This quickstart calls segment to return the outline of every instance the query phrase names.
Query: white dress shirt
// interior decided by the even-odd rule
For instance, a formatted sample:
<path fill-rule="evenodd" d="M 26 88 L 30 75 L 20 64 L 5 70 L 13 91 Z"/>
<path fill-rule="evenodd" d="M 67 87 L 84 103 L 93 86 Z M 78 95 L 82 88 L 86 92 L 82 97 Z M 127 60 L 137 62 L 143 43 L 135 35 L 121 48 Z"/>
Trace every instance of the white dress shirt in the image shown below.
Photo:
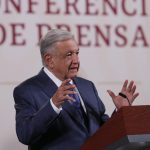
<path fill-rule="evenodd" d="M 62 83 L 62 81 L 60 80 L 53 74 L 45 67 L 44 66 L 44 71 L 51 79 L 58 87 L 60 87 Z M 58 108 L 55 106 L 52 100 L 52 97 L 50 100 L 50 105 L 51 103 L 52 107 L 57 114 L 59 114 L 62 109 L 62 107 Z M 77 91 L 81 102 L 81 104 L 85 112 L 86 112 L 86 109 L 84 103 L 80 94 L 77 88 L 75 88 L 75 91 Z M 73 82 L 71 79 L 70 84 L 73 84 Z"/>

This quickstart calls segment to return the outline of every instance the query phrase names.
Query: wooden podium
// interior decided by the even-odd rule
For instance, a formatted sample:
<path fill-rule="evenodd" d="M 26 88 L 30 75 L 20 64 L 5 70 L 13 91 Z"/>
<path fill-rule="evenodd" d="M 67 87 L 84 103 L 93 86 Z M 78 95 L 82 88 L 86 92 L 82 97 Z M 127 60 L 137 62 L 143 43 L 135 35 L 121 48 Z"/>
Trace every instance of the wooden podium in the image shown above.
<path fill-rule="evenodd" d="M 146 105 L 144 106 L 127 106 L 122 108 L 117 112 L 109 119 L 107 123 L 106 123 L 90 138 L 81 146 L 80 150 L 139 150 L 140 147 L 143 150 L 150 150 L 150 105 Z"/>

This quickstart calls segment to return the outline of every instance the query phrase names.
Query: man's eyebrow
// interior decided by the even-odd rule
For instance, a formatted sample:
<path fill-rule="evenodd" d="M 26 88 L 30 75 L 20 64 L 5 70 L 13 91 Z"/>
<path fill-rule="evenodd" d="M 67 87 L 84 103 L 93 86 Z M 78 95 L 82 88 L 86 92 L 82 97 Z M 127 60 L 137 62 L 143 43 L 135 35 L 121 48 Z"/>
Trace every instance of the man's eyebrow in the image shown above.
<path fill-rule="evenodd" d="M 74 50 L 70 50 L 68 49 L 66 53 L 71 52 L 73 52 Z M 79 51 L 80 49 L 79 48 L 77 49 L 75 51 Z"/>

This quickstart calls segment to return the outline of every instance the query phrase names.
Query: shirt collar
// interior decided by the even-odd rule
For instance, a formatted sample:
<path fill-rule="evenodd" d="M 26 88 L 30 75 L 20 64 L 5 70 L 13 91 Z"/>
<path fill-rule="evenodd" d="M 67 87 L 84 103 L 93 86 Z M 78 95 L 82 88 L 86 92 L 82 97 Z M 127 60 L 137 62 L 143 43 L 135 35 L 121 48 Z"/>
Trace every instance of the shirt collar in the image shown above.
<path fill-rule="evenodd" d="M 45 67 L 43 68 L 45 69 L 43 69 L 46 74 L 47 74 L 49 78 L 51 78 L 52 81 L 59 87 L 61 85 L 62 81 L 60 80 L 51 72 Z"/>
<path fill-rule="evenodd" d="M 49 78 L 51 78 L 52 81 L 59 87 L 62 83 L 61 79 L 60 81 L 52 72 L 50 72 L 45 66 L 44 69 L 43 69 L 46 74 L 47 74 Z M 71 79 L 70 84 L 73 84 L 73 81 Z"/>

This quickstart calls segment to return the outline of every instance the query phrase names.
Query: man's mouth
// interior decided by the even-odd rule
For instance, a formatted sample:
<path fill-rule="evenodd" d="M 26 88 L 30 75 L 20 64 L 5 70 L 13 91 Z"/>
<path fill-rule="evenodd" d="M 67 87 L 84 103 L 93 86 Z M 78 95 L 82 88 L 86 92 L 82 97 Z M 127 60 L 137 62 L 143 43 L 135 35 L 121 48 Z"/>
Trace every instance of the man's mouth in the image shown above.
<path fill-rule="evenodd" d="M 78 71 L 78 67 L 70 67 L 69 70 L 74 71 Z"/>
<path fill-rule="evenodd" d="M 78 72 L 79 68 L 79 63 L 73 64 L 72 62 L 68 68 L 68 71 L 74 72 Z"/>

